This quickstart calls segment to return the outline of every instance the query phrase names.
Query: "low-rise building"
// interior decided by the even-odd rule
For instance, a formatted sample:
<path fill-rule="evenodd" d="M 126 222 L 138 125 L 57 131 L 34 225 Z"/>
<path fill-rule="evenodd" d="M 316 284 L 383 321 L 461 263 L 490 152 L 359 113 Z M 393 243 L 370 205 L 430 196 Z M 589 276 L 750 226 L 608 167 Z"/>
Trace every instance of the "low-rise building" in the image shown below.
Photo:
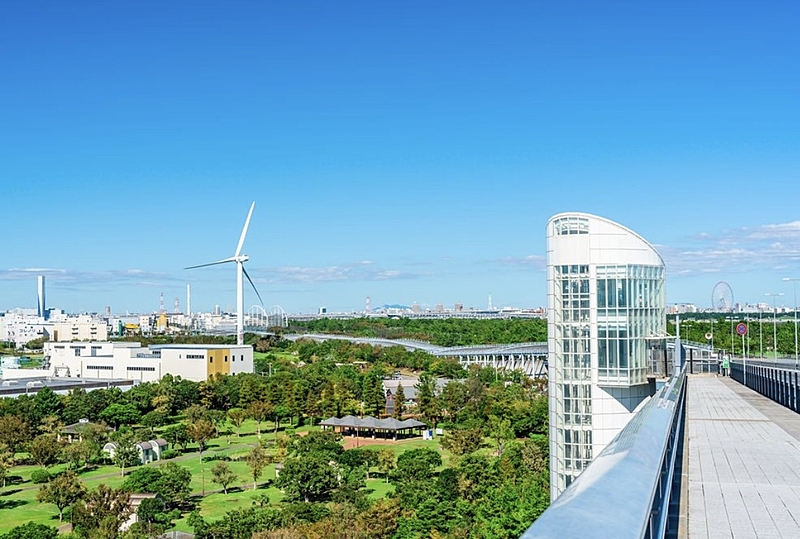
<path fill-rule="evenodd" d="M 146 382 L 159 381 L 166 373 L 193 381 L 204 381 L 217 374 L 253 373 L 253 348 L 249 345 L 198 345 L 192 344 L 143 346 L 139 343 L 121 342 L 47 342 L 45 346 L 45 355 L 55 375 L 61 377 L 107 378 L 112 379 L 122 378 Z"/>
<path fill-rule="evenodd" d="M 167 440 L 160 438 L 158 439 L 139 442 L 133 445 L 138 450 L 139 464 L 146 464 L 157 460 L 161 460 L 163 453 L 169 449 Z M 103 451 L 109 459 L 113 460 L 118 446 L 116 442 L 108 442 L 103 446 Z"/>
<path fill-rule="evenodd" d="M 106 322 L 99 318 L 89 315 L 80 315 L 73 317 L 67 317 L 65 320 L 53 322 L 52 329 L 49 329 L 50 335 L 50 340 L 61 342 L 74 341 L 105 341 L 108 337 L 108 328 Z"/>

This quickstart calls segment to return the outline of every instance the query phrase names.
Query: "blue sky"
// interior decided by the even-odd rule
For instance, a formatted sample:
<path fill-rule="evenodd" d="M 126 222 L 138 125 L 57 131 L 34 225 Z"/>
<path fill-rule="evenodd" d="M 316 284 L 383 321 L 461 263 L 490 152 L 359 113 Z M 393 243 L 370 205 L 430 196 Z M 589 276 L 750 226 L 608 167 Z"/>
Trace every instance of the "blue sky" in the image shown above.
<path fill-rule="evenodd" d="M 3 237 L 0 252 L 0 309 L 36 306 L 36 274 L 48 276 L 48 305 L 74 311 L 153 312 L 163 291 L 168 310 L 191 283 L 193 311 L 235 304 L 235 268 L 181 269 L 232 255 L 250 203 L 257 201 L 244 251 L 252 257 L 247 266 L 268 308 L 278 303 L 288 312 L 362 310 L 368 294 L 374 306 L 390 303 L 486 307 L 490 293 L 496 306 L 545 306 L 545 226 L 549 217 L 564 210 L 594 213 L 627 225 L 656 246 L 668 265 L 667 301 L 710 306 L 714 284 L 726 280 L 740 302 L 770 302 L 767 292 L 785 292 L 779 302 L 791 304 L 792 288 L 781 277 L 800 277 L 800 6 L 795 2 L 308 2 L 44 2 L 9 0 L 0 5 L 0 176 Z M 246 306 L 258 302 L 248 291 Z"/>

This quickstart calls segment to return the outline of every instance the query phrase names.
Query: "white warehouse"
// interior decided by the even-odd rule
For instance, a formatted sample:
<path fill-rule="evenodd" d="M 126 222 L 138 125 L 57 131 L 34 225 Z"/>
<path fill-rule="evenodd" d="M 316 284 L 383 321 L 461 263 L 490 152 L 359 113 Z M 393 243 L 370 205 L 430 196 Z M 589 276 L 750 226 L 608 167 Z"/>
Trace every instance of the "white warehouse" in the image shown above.
<path fill-rule="evenodd" d="M 143 382 L 159 381 L 166 373 L 193 381 L 204 381 L 217 374 L 253 373 L 253 348 L 249 345 L 195 345 L 191 344 L 142 346 L 138 343 L 122 342 L 47 342 L 44 347 L 54 376 L 65 377 L 131 379 Z"/>

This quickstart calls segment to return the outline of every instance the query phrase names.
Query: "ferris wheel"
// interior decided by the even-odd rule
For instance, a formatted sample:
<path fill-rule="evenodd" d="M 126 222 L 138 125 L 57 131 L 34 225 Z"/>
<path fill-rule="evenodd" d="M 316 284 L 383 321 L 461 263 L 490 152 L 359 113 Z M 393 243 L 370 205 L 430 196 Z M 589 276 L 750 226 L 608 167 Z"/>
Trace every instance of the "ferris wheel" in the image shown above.
<path fill-rule="evenodd" d="M 728 312 L 733 309 L 734 299 L 732 288 L 727 282 L 721 281 L 714 286 L 712 293 L 712 309 L 716 312 Z"/>

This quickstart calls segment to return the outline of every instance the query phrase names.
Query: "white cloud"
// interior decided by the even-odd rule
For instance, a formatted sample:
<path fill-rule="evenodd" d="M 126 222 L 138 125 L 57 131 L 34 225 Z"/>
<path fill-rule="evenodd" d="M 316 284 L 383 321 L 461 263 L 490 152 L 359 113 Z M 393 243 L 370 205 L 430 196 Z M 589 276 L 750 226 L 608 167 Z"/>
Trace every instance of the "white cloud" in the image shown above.
<path fill-rule="evenodd" d="M 264 268 L 257 270 L 257 282 L 278 283 L 315 283 L 353 281 L 367 281 L 388 280 L 409 279 L 418 278 L 418 274 L 410 273 L 395 269 L 384 269 L 376 267 L 372 261 L 360 261 L 339 266 L 338 265 L 318 267 L 284 266 L 273 268 Z"/>
<path fill-rule="evenodd" d="M 545 255 L 528 255 L 523 257 L 507 257 L 502 259 L 501 262 L 506 265 L 528 268 L 534 268 L 540 270 L 545 270 L 547 261 Z"/>
<path fill-rule="evenodd" d="M 150 272 L 139 269 L 128 269 L 97 271 L 83 271 L 48 268 L 12 268 L 0 271 L 0 280 L 9 281 L 31 281 L 34 276 L 43 275 L 51 282 L 95 285 L 107 283 L 132 284 L 152 284 L 161 285 L 175 280 L 170 274 L 159 272 Z"/>
<path fill-rule="evenodd" d="M 741 273 L 761 269 L 785 268 L 800 264 L 800 220 L 790 223 L 772 224 L 728 230 L 715 234 L 705 232 L 694 236 L 693 241 L 694 245 L 689 248 L 661 247 L 657 248 L 667 263 L 668 271 L 674 275 L 690 275 L 725 272 L 730 273 Z"/>

